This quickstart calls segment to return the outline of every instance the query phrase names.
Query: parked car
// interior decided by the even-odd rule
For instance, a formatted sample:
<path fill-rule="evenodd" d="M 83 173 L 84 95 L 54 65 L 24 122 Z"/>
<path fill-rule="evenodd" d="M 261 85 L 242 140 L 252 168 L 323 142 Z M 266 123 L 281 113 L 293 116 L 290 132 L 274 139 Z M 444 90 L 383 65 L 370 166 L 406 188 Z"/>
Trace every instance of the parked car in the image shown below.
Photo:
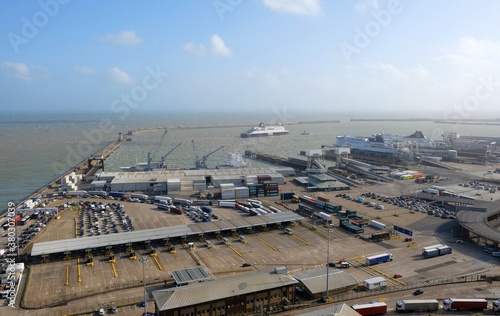
<path fill-rule="evenodd" d="M 402 278 L 402 275 L 400 274 L 394 274 L 393 278 L 395 279 L 400 278 Z"/>
<path fill-rule="evenodd" d="M 413 295 L 417 296 L 423 294 L 424 292 L 425 291 L 419 289 L 415 291 L 414 290 Z"/>
<path fill-rule="evenodd" d="M 463 240 L 456 240 L 456 243 L 461 244 L 465 243 L 464 242 Z"/>

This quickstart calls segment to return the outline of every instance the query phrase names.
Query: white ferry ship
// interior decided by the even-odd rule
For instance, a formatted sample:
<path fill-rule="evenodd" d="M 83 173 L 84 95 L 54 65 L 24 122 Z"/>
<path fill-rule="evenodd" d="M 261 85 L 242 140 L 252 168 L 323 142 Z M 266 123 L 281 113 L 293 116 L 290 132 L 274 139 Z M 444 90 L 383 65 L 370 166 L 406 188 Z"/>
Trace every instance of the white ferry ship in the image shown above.
<path fill-rule="evenodd" d="M 280 124 L 275 126 L 271 125 L 267 126 L 263 123 L 260 123 L 258 127 L 254 127 L 244 133 L 240 134 L 242 138 L 253 137 L 274 136 L 282 135 L 290 133 L 289 132 L 289 131 L 285 129 L 285 127 Z"/>
<path fill-rule="evenodd" d="M 356 137 L 345 135 L 337 136 L 335 146 L 338 147 L 347 147 L 356 150 L 375 152 L 396 155 L 398 151 L 398 149 L 394 142 L 390 141 L 384 139 L 382 135 L 378 134 L 372 137 Z"/>

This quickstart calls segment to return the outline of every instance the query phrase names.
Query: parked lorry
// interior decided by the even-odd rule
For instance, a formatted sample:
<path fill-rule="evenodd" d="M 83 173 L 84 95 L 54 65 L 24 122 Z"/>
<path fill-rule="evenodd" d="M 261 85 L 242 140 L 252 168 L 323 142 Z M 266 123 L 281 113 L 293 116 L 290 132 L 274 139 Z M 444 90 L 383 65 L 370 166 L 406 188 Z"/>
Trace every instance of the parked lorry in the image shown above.
<path fill-rule="evenodd" d="M 497 312 L 500 311 L 500 299 L 496 300 L 495 299 L 492 303 L 492 305 L 493 311 Z"/>
<path fill-rule="evenodd" d="M 423 247 L 422 250 L 422 254 L 425 258 L 429 258 L 443 255 L 452 253 L 452 249 L 450 246 L 438 244 L 438 245 Z"/>
<path fill-rule="evenodd" d="M 371 266 L 369 265 L 373 265 L 384 262 L 391 261 L 393 260 L 393 255 L 389 253 L 384 253 L 380 254 L 371 256 L 365 258 L 366 260 L 366 265 Z"/>
<path fill-rule="evenodd" d="M 386 278 L 379 276 L 375 277 L 366 279 L 363 281 L 363 285 L 366 290 L 375 290 L 382 289 L 386 288 L 387 284 Z"/>
<path fill-rule="evenodd" d="M 447 311 L 456 310 L 482 310 L 487 309 L 488 303 L 486 299 L 468 298 L 449 298 L 443 300 L 443 310 Z"/>
<path fill-rule="evenodd" d="M 423 300 L 404 300 L 396 302 L 396 311 L 401 312 L 430 312 L 437 311 L 439 307 L 439 302 L 435 299 L 427 299 Z"/>
<path fill-rule="evenodd" d="M 83 190 L 78 190 L 80 191 L 67 191 L 67 196 L 76 197 L 88 197 L 88 192 Z"/>
<path fill-rule="evenodd" d="M 111 191 L 112 192 L 108 192 L 108 196 L 116 198 L 120 198 L 124 197 L 126 193 L 125 192 Z"/>
<path fill-rule="evenodd" d="M 133 198 L 141 200 L 147 200 L 149 196 L 145 194 L 131 193 L 130 196 L 130 198 Z"/>
<path fill-rule="evenodd" d="M 363 315 L 374 315 L 385 314 L 387 311 L 387 304 L 383 302 L 373 302 L 375 303 L 363 304 L 355 304 L 350 307 L 355 310 L 358 314 Z"/>
<path fill-rule="evenodd" d="M 379 222 L 375 220 L 372 220 L 369 222 L 372 227 L 379 229 L 385 229 L 386 227 L 387 226 L 383 223 Z"/>
<path fill-rule="evenodd" d="M 166 196 L 155 196 L 154 201 L 158 203 L 162 202 L 167 204 L 171 204 L 172 203 L 172 199 L 170 197 Z"/>
<path fill-rule="evenodd" d="M 188 199 L 178 198 L 174 198 L 172 201 L 173 204 L 178 204 L 184 206 L 190 206 L 192 203 L 192 201 Z"/>

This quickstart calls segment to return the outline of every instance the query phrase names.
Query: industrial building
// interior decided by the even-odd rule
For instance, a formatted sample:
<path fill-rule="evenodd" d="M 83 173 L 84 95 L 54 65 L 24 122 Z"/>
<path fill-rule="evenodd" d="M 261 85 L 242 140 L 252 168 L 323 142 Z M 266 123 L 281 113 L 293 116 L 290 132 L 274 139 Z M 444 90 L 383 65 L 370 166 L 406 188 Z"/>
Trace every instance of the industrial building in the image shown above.
<path fill-rule="evenodd" d="M 241 275 L 234 277 L 206 282 L 192 284 L 153 292 L 157 316 L 188 316 L 192 315 L 205 316 L 242 315 L 248 314 L 263 313 L 282 310 L 283 306 L 295 303 L 295 286 L 298 282 L 292 277 L 288 275 L 285 267 L 276 268 L 271 272 L 265 272 L 253 274 Z"/>
<path fill-rule="evenodd" d="M 95 175 L 91 187 L 104 186 L 102 181 L 106 181 L 105 190 L 112 191 L 138 191 L 162 194 L 181 194 L 184 192 L 189 193 L 193 191 L 202 191 L 211 188 L 220 188 L 220 184 L 233 184 L 236 186 L 246 186 L 250 184 L 257 184 L 258 175 L 266 175 L 270 177 L 271 181 L 280 185 L 284 183 L 284 177 L 295 174 L 295 170 L 289 167 L 265 168 L 214 169 L 184 170 L 171 170 L 140 172 L 102 172 Z"/>

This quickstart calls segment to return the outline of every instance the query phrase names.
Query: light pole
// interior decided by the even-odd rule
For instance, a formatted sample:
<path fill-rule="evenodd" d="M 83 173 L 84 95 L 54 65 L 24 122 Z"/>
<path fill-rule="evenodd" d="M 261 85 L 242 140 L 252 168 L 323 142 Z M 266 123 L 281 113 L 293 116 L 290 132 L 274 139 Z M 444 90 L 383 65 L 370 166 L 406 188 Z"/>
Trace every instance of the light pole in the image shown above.
<path fill-rule="evenodd" d="M 143 302 L 144 308 L 144 313 L 146 316 L 147 312 L 147 307 L 146 294 L 146 290 L 145 273 L 145 264 L 148 260 L 148 258 L 142 257 L 141 257 L 139 261 L 142 263 L 143 267 L 143 278 L 144 294 L 144 298 Z"/>
<path fill-rule="evenodd" d="M 326 274 L 326 285 L 325 302 L 329 302 L 329 258 L 330 240 L 330 233 L 331 229 L 327 229 L 327 258 L 326 267 L 327 265 Z"/>

